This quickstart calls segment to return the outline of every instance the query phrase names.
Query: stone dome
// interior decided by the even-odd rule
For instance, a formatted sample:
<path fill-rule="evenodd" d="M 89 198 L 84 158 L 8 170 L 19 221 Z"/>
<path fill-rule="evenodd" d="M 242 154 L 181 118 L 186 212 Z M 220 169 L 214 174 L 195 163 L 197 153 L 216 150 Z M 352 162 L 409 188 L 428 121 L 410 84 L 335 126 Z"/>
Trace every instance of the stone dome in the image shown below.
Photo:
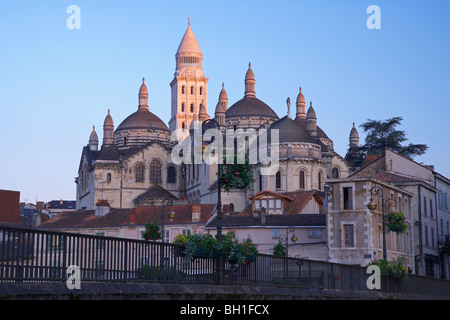
<path fill-rule="evenodd" d="M 148 129 L 153 130 L 159 130 L 166 131 L 170 132 L 166 124 L 157 116 L 151 112 L 146 109 L 142 109 L 137 111 L 129 116 L 120 124 L 116 130 L 118 132 L 124 130 Z"/>
<path fill-rule="evenodd" d="M 245 97 L 231 106 L 226 112 L 226 119 L 234 118 L 257 117 L 270 118 L 275 120 L 279 119 L 277 114 L 273 110 L 272 108 L 262 101 L 255 97 Z"/>

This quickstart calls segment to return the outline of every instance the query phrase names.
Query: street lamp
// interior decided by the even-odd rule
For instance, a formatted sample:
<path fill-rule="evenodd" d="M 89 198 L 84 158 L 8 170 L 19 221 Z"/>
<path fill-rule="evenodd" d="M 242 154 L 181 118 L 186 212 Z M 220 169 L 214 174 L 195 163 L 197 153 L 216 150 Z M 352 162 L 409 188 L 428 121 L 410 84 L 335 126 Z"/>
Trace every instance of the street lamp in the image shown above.
<path fill-rule="evenodd" d="M 371 195 L 376 195 L 380 194 L 381 196 L 382 210 L 382 224 L 383 236 L 382 234 L 383 240 L 383 260 L 387 260 L 386 242 L 386 238 L 385 233 L 386 233 L 385 226 L 385 214 L 387 203 L 392 202 L 393 202 L 395 208 L 397 202 L 393 199 L 388 199 L 384 201 L 383 189 L 382 188 L 378 186 L 373 186 L 370 191 Z M 371 212 L 373 214 L 377 208 L 377 204 L 371 200 L 367 206 L 368 208 Z"/>
<path fill-rule="evenodd" d="M 286 233 L 285 237 L 281 236 L 280 239 L 281 241 L 285 240 L 286 254 L 288 256 L 289 237 L 290 232 L 291 233 L 294 235 L 290 238 L 293 244 L 295 244 L 296 243 L 298 239 L 295 234 L 295 230 L 293 226 L 291 226 L 286 229 Z"/>
<path fill-rule="evenodd" d="M 218 167 L 217 172 L 218 180 L 217 189 L 218 187 L 217 204 L 217 221 L 216 228 L 217 230 L 216 239 L 220 241 L 223 239 L 222 228 L 222 211 L 221 192 L 221 188 L 222 180 L 220 176 L 220 164 L 218 163 Z M 212 123 L 220 132 L 220 124 L 214 119 L 207 119 L 202 123 L 202 127 L 203 133 L 207 124 Z M 219 159 L 220 162 L 223 159 Z"/>

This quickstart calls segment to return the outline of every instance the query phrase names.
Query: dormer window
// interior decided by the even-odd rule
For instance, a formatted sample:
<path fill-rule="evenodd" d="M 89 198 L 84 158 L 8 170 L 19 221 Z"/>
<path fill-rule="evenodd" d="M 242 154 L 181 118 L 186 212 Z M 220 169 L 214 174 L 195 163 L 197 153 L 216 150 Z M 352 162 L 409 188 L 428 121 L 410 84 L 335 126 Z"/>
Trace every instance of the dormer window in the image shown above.
<path fill-rule="evenodd" d="M 283 214 L 284 212 L 285 206 L 293 200 L 288 197 L 283 196 L 270 192 L 261 192 L 253 197 L 253 211 L 257 212 L 261 212 L 264 208 L 267 214 Z"/>

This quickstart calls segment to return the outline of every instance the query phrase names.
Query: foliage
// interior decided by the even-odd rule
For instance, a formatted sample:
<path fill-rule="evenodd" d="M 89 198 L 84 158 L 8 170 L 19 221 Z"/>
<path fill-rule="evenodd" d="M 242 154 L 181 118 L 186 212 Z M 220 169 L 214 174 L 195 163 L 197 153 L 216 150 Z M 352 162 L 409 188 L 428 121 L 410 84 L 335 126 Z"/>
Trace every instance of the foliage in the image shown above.
<path fill-rule="evenodd" d="M 142 237 L 146 240 L 155 241 L 161 239 L 160 226 L 158 223 L 154 222 L 148 222 L 145 226 L 145 231 L 142 235 Z"/>
<path fill-rule="evenodd" d="M 403 213 L 401 212 L 393 212 L 385 215 L 385 223 L 389 230 L 394 232 L 403 233 L 407 230 L 407 226 L 405 222 L 405 217 Z"/>
<path fill-rule="evenodd" d="M 274 247 L 273 255 L 280 256 L 287 256 L 287 252 L 286 248 L 282 242 L 280 240 Z"/>
<path fill-rule="evenodd" d="M 402 280 L 407 279 L 408 275 L 407 270 L 405 264 L 405 258 L 398 257 L 390 261 L 383 259 L 373 260 L 366 266 L 375 265 L 380 267 L 381 275 L 382 276 L 397 280 Z"/>
<path fill-rule="evenodd" d="M 367 134 L 365 140 L 365 144 L 358 147 L 358 150 L 367 155 L 382 155 L 385 153 L 385 149 L 387 148 L 404 156 L 411 159 L 415 156 L 423 155 L 429 147 L 424 144 L 416 144 L 402 145 L 407 140 L 405 131 L 396 130 L 396 127 L 400 125 L 403 118 L 401 117 L 395 117 L 384 121 L 368 119 L 364 124 L 360 125 Z M 356 152 L 357 150 L 352 150 L 352 152 Z"/>
<path fill-rule="evenodd" d="M 223 159 L 223 164 L 219 165 L 219 179 L 221 179 L 221 184 L 226 192 L 229 193 L 233 189 L 245 189 L 249 188 L 251 183 L 254 182 L 253 175 L 249 162 L 249 158 L 247 154 L 245 157 L 235 154 L 233 163 L 227 163 L 225 155 Z M 245 159 L 244 163 L 240 164 L 237 162 L 241 162 Z"/>
<path fill-rule="evenodd" d="M 159 266 L 153 266 L 145 265 L 136 270 L 136 275 L 138 279 L 153 280 L 181 280 L 185 278 L 186 274 L 180 271 L 173 267 L 166 267 L 162 268 Z"/>
<path fill-rule="evenodd" d="M 249 237 L 242 242 L 235 239 L 233 233 L 228 233 L 224 235 L 222 241 L 220 241 L 210 234 L 199 234 L 195 233 L 190 235 L 177 237 L 175 238 L 173 243 L 185 245 L 185 256 L 190 259 L 197 258 L 214 258 L 220 255 L 224 256 L 226 261 L 233 263 L 245 264 L 254 260 L 258 253 L 256 246 Z"/>

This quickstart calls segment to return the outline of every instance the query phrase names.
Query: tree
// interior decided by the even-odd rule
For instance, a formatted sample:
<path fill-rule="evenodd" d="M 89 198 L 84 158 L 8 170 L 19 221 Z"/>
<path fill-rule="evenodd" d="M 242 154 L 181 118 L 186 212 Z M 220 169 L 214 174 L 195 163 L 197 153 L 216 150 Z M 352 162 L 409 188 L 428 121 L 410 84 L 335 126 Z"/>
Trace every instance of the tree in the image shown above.
<path fill-rule="evenodd" d="M 365 143 L 358 148 L 367 155 L 384 155 L 385 149 L 389 149 L 411 159 L 424 154 L 428 148 L 428 146 L 424 144 L 413 144 L 411 143 L 405 146 L 401 144 L 407 140 L 405 131 L 395 129 L 401 124 L 403 117 L 395 117 L 384 121 L 368 119 L 365 123 L 359 126 L 367 133 Z"/>

